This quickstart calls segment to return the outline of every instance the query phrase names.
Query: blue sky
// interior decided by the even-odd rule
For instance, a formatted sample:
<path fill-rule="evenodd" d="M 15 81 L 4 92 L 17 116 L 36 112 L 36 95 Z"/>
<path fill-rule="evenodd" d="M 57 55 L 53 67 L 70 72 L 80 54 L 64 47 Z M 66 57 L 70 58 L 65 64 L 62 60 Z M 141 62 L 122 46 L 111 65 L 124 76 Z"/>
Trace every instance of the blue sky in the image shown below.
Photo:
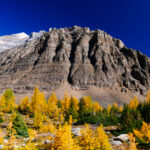
<path fill-rule="evenodd" d="M 150 0 L 0 0 L 0 35 L 5 35 L 14 33 L 25 32 L 29 34 L 34 31 L 47 30 L 51 27 L 69 27 L 75 25 L 90 27 L 92 30 L 97 28 L 103 30 L 108 33 L 115 37 L 120 39 L 124 42 L 127 47 L 136 49 L 141 51 L 146 55 L 150 56 Z"/>

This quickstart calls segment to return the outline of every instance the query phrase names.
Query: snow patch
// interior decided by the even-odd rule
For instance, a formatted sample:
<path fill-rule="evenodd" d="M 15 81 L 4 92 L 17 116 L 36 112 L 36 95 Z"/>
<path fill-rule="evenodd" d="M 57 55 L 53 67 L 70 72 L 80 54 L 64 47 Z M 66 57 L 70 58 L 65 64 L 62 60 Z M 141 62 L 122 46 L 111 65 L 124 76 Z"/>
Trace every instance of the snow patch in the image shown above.
<path fill-rule="evenodd" d="M 15 34 L 0 36 L 0 52 L 5 51 L 3 50 L 11 49 L 17 46 L 24 44 L 33 40 L 35 40 L 41 37 L 46 31 L 42 31 L 44 30 L 38 32 L 34 32 L 29 35 L 27 35 L 27 34 L 23 32 Z"/>

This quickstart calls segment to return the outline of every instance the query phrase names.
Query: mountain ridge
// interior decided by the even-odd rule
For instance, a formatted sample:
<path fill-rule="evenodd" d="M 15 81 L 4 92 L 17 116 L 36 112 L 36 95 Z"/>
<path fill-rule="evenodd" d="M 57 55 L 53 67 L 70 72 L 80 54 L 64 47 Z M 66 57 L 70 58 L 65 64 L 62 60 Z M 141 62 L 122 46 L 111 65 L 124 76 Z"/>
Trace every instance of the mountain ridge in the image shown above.
<path fill-rule="evenodd" d="M 12 88 L 16 94 L 21 94 L 30 93 L 36 85 L 45 92 L 56 90 L 64 83 L 66 83 L 70 85 L 72 89 L 80 91 L 87 90 L 94 86 L 95 87 L 100 89 L 103 88 L 108 88 L 114 90 L 120 94 L 125 93 L 132 93 L 133 95 L 137 94 L 141 95 L 145 95 L 150 85 L 150 59 L 144 55 L 140 52 L 126 47 L 122 41 L 118 39 L 114 38 L 105 32 L 100 30 L 91 30 L 86 27 L 72 26 L 74 27 L 55 29 L 50 29 L 49 32 L 44 32 L 40 37 L 36 39 L 30 40 L 23 45 L 18 46 L 12 49 L 1 52 L 0 59 L 0 79 L 1 83 L 0 87 L 2 92 L 7 88 Z M 110 96 L 113 101 L 113 97 Z M 94 90 L 93 93 L 94 96 Z"/>

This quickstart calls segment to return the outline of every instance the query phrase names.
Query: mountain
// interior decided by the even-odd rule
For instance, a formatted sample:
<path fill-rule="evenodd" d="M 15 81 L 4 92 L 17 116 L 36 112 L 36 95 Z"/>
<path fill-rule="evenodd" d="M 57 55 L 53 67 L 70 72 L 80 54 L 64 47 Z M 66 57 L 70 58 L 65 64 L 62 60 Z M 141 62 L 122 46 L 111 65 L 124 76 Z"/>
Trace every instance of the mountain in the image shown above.
<path fill-rule="evenodd" d="M 16 46 L 23 44 L 29 37 L 26 33 L 22 32 L 23 33 L 14 34 L 10 35 L 0 36 L 0 51 L 2 51 L 6 49 L 10 49 Z"/>
<path fill-rule="evenodd" d="M 0 44 L 0 50 L 4 50 L 0 54 L 0 87 L 2 92 L 7 88 L 12 88 L 16 94 L 22 96 L 25 94 L 30 95 L 36 85 L 48 95 L 51 91 L 55 91 L 58 97 L 66 91 L 75 96 L 80 97 L 86 95 L 92 96 L 93 99 L 98 101 L 104 105 L 116 101 L 121 104 L 124 102 L 128 102 L 134 95 L 139 95 L 143 98 L 150 86 L 150 59 L 138 51 L 126 47 L 122 41 L 111 36 L 103 31 L 99 30 L 92 31 L 86 27 L 72 26 L 74 27 L 56 29 L 54 28 L 49 30 L 49 32 L 42 31 L 39 33 L 33 33 L 29 36 L 23 33 L 17 35 L 5 36 L 0 37 L 2 46 L 4 41 L 9 42 L 10 37 L 14 44 L 16 39 L 16 45 L 12 48 L 5 50 Z M 19 46 L 17 40 L 21 39 Z"/>

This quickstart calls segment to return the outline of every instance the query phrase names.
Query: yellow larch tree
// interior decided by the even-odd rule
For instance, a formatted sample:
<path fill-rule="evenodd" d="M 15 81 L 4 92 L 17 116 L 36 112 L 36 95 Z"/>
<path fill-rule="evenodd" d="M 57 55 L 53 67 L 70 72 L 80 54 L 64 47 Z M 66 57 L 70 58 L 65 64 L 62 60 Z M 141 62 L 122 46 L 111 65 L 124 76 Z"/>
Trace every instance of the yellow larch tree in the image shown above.
<path fill-rule="evenodd" d="M 93 132 L 88 125 L 84 125 L 87 126 L 85 128 L 81 130 L 81 135 L 77 137 L 78 139 L 78 143 L 81 148 L 81 150 L 94 150 L 94 141 Z"/>
<path fill-rule="evenodd" d="M 79 146 L 81 147 L 81 150 L 112 150 L 111 145 L 110 145 L 108 137 L 103 129 L 103 126 L 100 126 L 94 131 L 93 132 L 87 124 L 84 130 L 83 128 L 81 131 L 81 135 L 77 137 Z"/>
<path fill-rule="evenodd" d="M 100 104 L 99 109 L 99 111 L 102 112 L 103 110 L 103 108 Z"/>
<path fill-rule="evenodd" d="M 135 98 L 131 100 L 128 105 L 129 108 L 134 110 L 138 107 L 139 103 L 137 97 L 133 97 Z"/>
<path fill-rule="evenodd" d="M 150 103 L 150 90 L 148 90 L 146 98 L 146 101 Z"/>
<path fill-rule="evenodd" d="M 64 114 L 63 113 L 59 113 L 58 120 L 59 120 L 59 124 L 63 124 L 65 120 Z"/>
<path fill-rule="evenodd" d="M 84 105 L 83 106 L 83 109 L 84 113 L 93 113 L 93 108 L 91 107 L 93 107 L 92 103 L 93 105 L 91 97 L 87 96 L 85 96 L 80 100 L 80 104 Z"/>
<path fill-rule="evenodd" d="M 61 100 L 61 104 L 62 112 L 64 112 L 64 113 L 68 111 L 70 104 L 70 96 L 69 98 L 68 93 L 65 93 L 63 100 Z"/>
<path fill-rule="evenodd" d="M 31 112 L 35 113 L 33 112 L 36 110 L 37 104 L 40 100 L 39 99 L 40 95 L 39 97 L 40 93 L 40 92 L 37 86 L 36 87 L 34 90 L 34 94 L 33 94 L 31 99 L 30 108 Z"/>
<path fill-rule="evenodd" d="M 71 114 L 72 118 L 73 123 L 75 121 L 76 123 L 76 118 L 77 120 L 78 116 L 79 104 L 78 106 L 79 102 L 78 99 L 75 97 L 71 97 L 70 100 L 70 105 L 68 109 L 68 110 L 65 115 L 65 119 L 69 120 L 69 117 Z"/>
<path fill-rule="evenodd" d="M 4 133 L 3 135 L 1 128 L 0 131 L 0 143 L 1 145 L 4 140 Z"/>
<path fill-rule="evenodd" d="M 74 106 L 76 111 L 80 110 L 79 109 L 79 100 L 74 96 L 72 96 L 70 100 L 70 103 L 73 103 L 73 107 Z"/>
<path fill-rule="evenodd" d="M 119 108 L 119 109 L 120 114 L 123 110 L 123 107 L 121 105 Z"/>
<path fill-rule="evenodd" d="M 46 113 L 47 109 L 47 103 L 45 99 L 44 93 L 40 92 L 37 86 L 34 91 L 34 93 L 31 99 L 30 108 L 31 112 L 33 113 L 37 111 L 42 113 Z"/>
<path fill-rule="evenodd" d="M 53 140 L 53 143 L 49 145 L 50 146 L 46 148 L 48 149 L 53 150 L 80 150 L 80 149 L 76 141 L 73 137 L 71 130 L 71 125 L 69 125 L 65 124 L 62 128 L 61 125 L 57 131 L 56 132 L 56 133 L 55 137 L 51 140 Z"/>
<path fill-rule="evenodd" d="M 129 139 L 129 150 L 137 150 L 135 140 L 135 136 L 134 138 L 133 133 L 129 133 L 128 135 Z"/>
<path fill-rule="evenodd" d="M 2 94 L 0 97 L 0 111 L 4 111 L 5 107 L 5 103 L 4 96 Z"/>
<path fill-rule="evenodd" d="M 136 130 L 135 128 L 134 132 L 135 136 L 139 138 L 143 143 L 150 143 L 150 124 L 149 124 L 145 122 L 144 121 L 140 130 Z"/>
<path fill-rule="evenodd" d="M 20 104 L 19 107 L 20 110 L 25 113 L 25 112 L 29 111 L 29 99 L 27 95 L 26 97 L 25 97 L 22 99 Z"/>
<path fill-rule="evenodd" d="M 53 125 L 54 124 L 50 122 L 49 124 L 46 124 L 41 127 L 40 130 L 41 133 L 45 133 L 50 132 L 51 133 L 55 133 L 56 129 L 57 128 Z"/>
<path fill-rule="evenodd" d="M 107 108 L 108 115 L 110 115 L 111 110 L 112 106 L 109 104 Z"/>
<path fill-rule="evenodd" d="M 29 136 L 29 143 L 31 143 L 32 139 L 34 139 L 36 136 L 37 135 L 37 131 L 33 129 L 29 128 L 28 130 Z"/>
<path fill-rule="evenodd" d="M 58 100 L 54 91 L 50 97 L 49 96 L 48 102 L 51 102 L 49 103 L 54 102 L 56 105 L 58 101 Z"/>
<path fill-rule="evenodd" d="M 112 106 L 113 107 L 116 109 L 118 109 L 118 105 L 115 101 Z"/>
<path fill-rule="evenodd" d="M 5 149 L 14 149 L 15 144 L 16 140 L 16 131 L 13 127 L 13 123 L 11 122 L 10 122 L 7 128 L 7 130 L 8 134 L 7 132 L 8 136 L 7 134 L 8 138 L 9 136 L 8 143 L 5 143 L 4 145 Z"/>
<path fill-rule="evenodd" d="M 93 149 L 106 150 L 112 150 L 111 145 L 110 145 L 108 137 L 103 129 L 103 126 L 99 126 L 95 132 L 94 137 L 94 144 L 95 148 Z"/>
<path fill-rule="evenodd" d="M 94 111 L 94 113 L 98 113 L 100 109 L 100 106 L 98 102 L 93 102 L 92 106 Z"/>
<path fill-rule="evenodd" d="M 12 89 L 8 89 L 4 92 L 5 93 L 1 95 L 0 100 L 1 104 L 0 105 L 2 111 L 7 112 L 13 111 L 17 105 L 16 105 L 15 101 L 15 97 L 13 92 Z"/>
<path fill-rule="evenodd" d="M 28 129 L 29 136 L 29 140 L 26 144 L 26 145 L 18 148 L 17 150 L 38 150 L 38 148 L 36 148 L 36 143 L 34 142 L 30 142 L 36 137 L 37 133 L 36 130 L 32 129 Z"/>
<path fill-rule="evenodd" d="M 42 128 L 44 120 L 43 114 L 40 112 L 36 111 L 35 113 L 34 111 L 34 123 L 33 121 L 34 127 L 39 129 Z"/>
<path fill-rule="evenodd" d="M 47 114 L 48 114 L 50 118 L 57 119 L 58 119 L 58 117 L 59 113 L 58 115 L 59 112 L 57 104 L 58 101 L 56 96 L 54 92 L 53 92 L 51 96 L 49 97 L 47 105 Z"/>

